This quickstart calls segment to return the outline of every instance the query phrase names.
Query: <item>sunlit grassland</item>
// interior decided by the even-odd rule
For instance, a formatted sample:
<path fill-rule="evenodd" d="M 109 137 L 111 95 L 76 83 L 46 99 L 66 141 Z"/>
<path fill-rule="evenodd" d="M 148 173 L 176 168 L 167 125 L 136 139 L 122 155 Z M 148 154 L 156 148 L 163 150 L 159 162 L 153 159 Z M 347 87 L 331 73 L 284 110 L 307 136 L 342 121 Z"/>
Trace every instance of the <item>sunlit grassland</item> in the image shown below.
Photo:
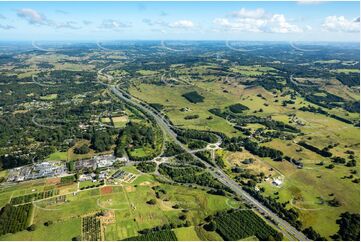
<path fill-rule="evenodd" d="M 182 213 L 181 209 L 188 209 L 187 215 L 187 219 L 197 224 L 205 215 L 214 213 L 216 211 L 229 208 L 226 197 L 207 194 L 206 192 L 181 186 L 173 185 L 165 185 L 157 183 L 148 179 L 141 179 L 142 175 L 132 185 L 131 189 L 127 189 L 126 196 L 129 203 L 129 209 L 121 212 L 116 210 L 117 223 L 106 226 L 106 239 L 122 239 L 136 234 L 136 231 L 165 224 L 174 223 L 181 223 L 178 217 Z M 151 187 L 157 184 L 168 193 L 157 199 L 155 193 Z M 150 205 L 145 202 L 151 199 L 157 200 L 156 205 Z M 173 208 L 172 206 L 178 204 L 180 208 Z"/>
<path fill-rule="evenodd" d="M 76 183 L 69 186 L 61 187 L 49 184 L 45 186 L 45 179 L 35 182 L 20 184 L 15 186 L 10 190 L 5 189 L 1 193 L 2 198 L 9 200 L 12 195 L 22 195 L 30 193 L 43 191 L 47 187 L 46 189 L 60 189 L 60 195 L 66 195 L 66 202 L 48 203 L 54 199 L 52 198 L 45 199 L 34 202 L 34 212 L 33 223 L 37 225 L 37 229 L 33 232 L 23 231 L 0 239 L 19 240 L 25 239 L 28 240 L 70 240 L 74 237 L 79 236 L 81 228 L 80 223 L 80 217 L 98 212 L 102 210 L 112 210 L 115 215 L 115 222 L 104 227 L 105 240 L 118 240 L 137 235 L 139 230 L 165 224 L 174 223 L 185 223 L 178 217 L 183 214 L 182 210 L 187 209 L 186 215 L 188 220 L 195 225 L 203 221 L 205 217 L 218 211 L 228 209 L 235 206 L 240 206 L 239 202 L 227 197 L 209 194 L 200 189 L 190 188 L 186 186 L 162 184 L 156 181 L 152 175 L 145 174 L 139 176 L 132 184 L 124 183 L 124 187 L 119 185 L 112 187 L 111 193 L 101 194 L 100 188 L 96 188 L 85 190 L 81 190 L 75 193 Z M 151 187 L 158 185 L 167 192 L 159 198 L 156 198 L 155 191 Z M 123 167 L 123 169 L 133 173 L 138 173 L 134 167 Z M 146 204 L 149 199 L 157 199 L 155 205 Z M 53 224 L 47 227 L 42 224 L 51 220 Z M 179 230 L 177 234 L 184 234 L 184 230 Z M 193 230 L 193 237 L 196 238 L 196 234 Z M 180 208 L 173 208 L 176 204 Z M 52 233 L 48 237 L 47 233 Z"/>
<path fill-rule="evenodd" d="M 239 73 L 239 74 L 252 77 L 255 76 L 259 76 L 265 73 L 269 72 L 273 72 L 277 71 L 275 69 L 270 67 L 256 66 L 235 66 L 229 69 L 235 73 Z"/>
<path fill-rule="evenodd" d="M 358 100 L 360 99 L 359 94 L 359 90 L 356 88 L 351 88 L 338 82 L 338 83 L 334 85 L 330 85 L 330 84 L 324 86 L 325 90 L 330 93 L 341 97 L 345 99 L 346 100 Z"/>
<path fill-rule="evenodd" d="M 46 241 L 44 240 L 51 241 L 69 241 L 76 236 L 80 236 L 81 232 L 81 218 L 73 218 L 64 221 L 52 223 L 49 227 L 42 224 L 38 225 L 35 231 L 29 231 L 25 230 L 14 234 L 8 234 L 0 238 L 1 240 L 16 241 Z"/>
<path fill-rule="evenodd" d="M 238 166 L 244 169 L 248 170 L 252 173 L 257 174 L 257 175 L 262 172 L 264 173 L 266 177 L 270 176 L 276 178 L 284 175 L 276 169 L 272 164 L 264 161 L 263 158 L 260 158 L 252 154 L 245 150 L 244 150 L 240 152 L 227 152 L 229 151 L 224 152 L 224 157 L 226 161 L 226 165 L 228 169 L 229 169 L 235 166 Z M 241 163 L 246 159 L 253 159 L 253 163 L 249 164 L 245 164 Z"/>
<path fill-rule="evenodd" d="M 300 209 L 291 205 L 288 207 L 294 207 L 300 212 L 302 221 L 305 227 L 312 226 L 324 236 L 329 236 L 337 232 L 338 227 L 336 221 L 341 213 L 345 211 L 355 212 L 359 213 L 359 185 L 352 182 L 351 179 L 342 179 L 342 176 L 349 175 L 348 168 L 336 166 L 334 169 L 328 169 L 323 166 L 321 167 L 315 165 L 306 167 L 302 169 L 298 169 L 290 163 L 285 161 L 281 162 L 274 162 L 267 158 L 263 160 L 269 163 L 283 174 L 285 174 L 284 181 L 280 189 L 268 183 L 261 185 L 266 187 L 266 195 L 272 195 L 277 191 L 279 192 L 280 202 L 284 202 L 291 201 L 292 199 L 302 201 L 295 205 L 302 208 Z M 327 204 L 327 200 L 330 200 L 335 197 L 343 204 L 339 207 L 331 207 Z M 325 200 L 323 205 L 318 204 L 321 200 Z M 334 196 L 328 196 L 333 193 Z"/>
<path fill-rule="evenodd" d="M 48 101 L 57 99 L 58 95 L 59 94 L 48 94 L 50 95 L 42 96 L 39 98 L 42 100 Z"/>
<path fill-rule="evenodd" d="M 344 68 L 346 69 L 336 69 L 331 71 L 331 72 L 342 73 L 348 74 L 351 73 L 358 73 L 361 71 L 358 69 L 348 69 Z"/>
<path fill-rule="evenodd" d="M 155 75 L 159 73 L 157 71 L 147 70 L 140 70 L 136 72 L 139 74 L 145 76 L 151 75 Z"/>
<path fill-rule="evenodd" d="M 47 157 L 47 160 L 62 160 L 66 161 L 67 159 L 67 152 L 55 151 L 57 152 L 55 152 L 51 154 Z"/>
<path fill-rule="evenodd" d="M 223 119 L 212 115 L 208 110 L 215 107 L 224 107 L 235 103 L 235 101 L 224 96 L 219 96 L 197 87 L 191 88 L 182 86 L 181 87 L 158 86 L 147 84 L 142 84 L 138 86 L 139 90 L 133 88 L 130 90 L 131 94 L 149 103 L 159 103 L 165 106 L 165 111 L 173 123 L 180 126 L 184 126 L 185 128 L 220 131 L 232 136 L 234 136 L 235 129 Z M 191 103 L 181 95 L 192 90 L 195 90 L 203 96 L 205 97 L 204 102 L 195 104 Z M 189 115 L 193 115 L 195 114 L 199 115 L 199 118 L 191 120 L 185 120 L 184 117 Z M 179 109 L 188 107 L 189 111 L 183 112 Z M 206 119 L 210 116 L 214 117 L 211 119 Z"/>
<path fill-rule="evenodd" d="M 178 240 L 181 241 L 199 241 L 201 240 L 198 236 L 196 232 L 194 227 L 193 226 L 191 227 L 187 227 L 174 229 L 174 231 Z"/>

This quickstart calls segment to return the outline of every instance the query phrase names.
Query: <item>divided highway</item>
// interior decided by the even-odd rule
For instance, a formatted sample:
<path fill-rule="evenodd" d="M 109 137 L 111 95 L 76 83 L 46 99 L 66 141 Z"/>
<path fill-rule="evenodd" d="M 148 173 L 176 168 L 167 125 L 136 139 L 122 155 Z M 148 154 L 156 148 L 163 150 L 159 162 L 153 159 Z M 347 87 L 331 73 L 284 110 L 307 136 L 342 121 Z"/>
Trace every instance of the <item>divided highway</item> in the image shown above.
<path fill-rule="evenodd" d="M 285 237 L 290 240 L 295 240 L 304 241 L 309 240 L 304 234 L 296 229 L 287 222 L 279 217 L 274 213 L 246 192 L 233 180 L 226 175 L 223 170 L 218 167 L 213 167 L 193 154 L 191 150 L 177 139 L 177 135 L 171 128 L 171 124 L 151 107 L 144 103 L 141 104 L 133 100 L 133 98 L 129 98 L 129 94 L 124 93 L 124 92 L 113 85 L 109 85 L 109 87 L 114 94 L 118 97 L 126 102 L 130 103 L 153 117 L 164 132 L 166 132 L 175 142 L 196 159 L 203 163 L 209 170 L 211 174 L 223 184 L 233 190 L 236 194 L 240 196 L 251 204 L 262 214 L 271 218 L 277 223 L 279 228 L 283 231 Z"/>

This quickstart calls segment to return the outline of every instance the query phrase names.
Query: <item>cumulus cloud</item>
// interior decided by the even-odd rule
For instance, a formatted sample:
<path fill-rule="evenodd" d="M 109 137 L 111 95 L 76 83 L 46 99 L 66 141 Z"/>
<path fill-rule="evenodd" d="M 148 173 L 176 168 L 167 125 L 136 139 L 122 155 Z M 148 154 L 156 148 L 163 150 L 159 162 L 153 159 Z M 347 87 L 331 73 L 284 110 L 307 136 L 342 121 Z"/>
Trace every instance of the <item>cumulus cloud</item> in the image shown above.
<path fill-rule="evenodd" d="M 168 24 L 169 27 L 172 28 L 186 29 L 190 29 L 195 27 L 195 25 L 192 21 L 188 20 L 178 20 L 180 21 L 176 21 Z"/>
<path fill-rule="evenodd" d="M 359 32 L 360 30 L 360 17 L 357 18 L 353 20 L 350 20 L 343 16 L 329 16 L 327 17 L 326 17 L 322 26 L 323 29 L 327 31 L 334 32 Z"/>
<path fill-rule="evenodd" d="M 260 27 L 263 23 L 263 21 L 261 20 L 257 20 L 246 18 L 244 19 L 230 20 L 226 18 L 217 18 L 213 20 L 213 23 L 218 26 L 225 30 L 227 30 L 236 31 L 236 30 L 248 32 L 262 32 L 260 28 Z"/>
<path fill-rule="evenodd" d="M 1 14 L 0 15 L 0 19 L 6 19 L 6 17 Z"/>
<path fill-rule="evenodd" d="M 111 19 L 105 19 L 107 20 L 103 20 L 102 25 L 101 23 L 100 28 L 105 29 L 110 29 L 116 31 L 118 31 L 125 28 L 131 27 L 131 25 L 126 23 L 121 22 L 117 20 Z"/>
<path fill-rule="evenodd" d="M 214 24 L 224 30 L 238 31 L 245 32 L 258 32 L 281 33 L 294 33 L 303 32 L 302 28 L 294 24 L 289 23 L 286 18 L 283 14 L 271 14 L 262 9 L 250 10 L 243 8 L 238 11 L 231 14 L 232 18 L 217 18 L 213 20 Z"/>
<path fill-rule="evenodd" d="M 8 30 L 13 29 L 15 29 L 15 27 L 10 25 L 4 25 L 0 24 L 0 29 Z"/>
<path fill-rule="evenodd" d="M 17 16 L 26 20 L 29 24 L 38 25 L 50 25 L 53 23 L 50 21 L 43 15 L 37 11 L 33 9 L 28 8 L 24 8 L 22 9 L 18 9 L 17 12 Z"/>

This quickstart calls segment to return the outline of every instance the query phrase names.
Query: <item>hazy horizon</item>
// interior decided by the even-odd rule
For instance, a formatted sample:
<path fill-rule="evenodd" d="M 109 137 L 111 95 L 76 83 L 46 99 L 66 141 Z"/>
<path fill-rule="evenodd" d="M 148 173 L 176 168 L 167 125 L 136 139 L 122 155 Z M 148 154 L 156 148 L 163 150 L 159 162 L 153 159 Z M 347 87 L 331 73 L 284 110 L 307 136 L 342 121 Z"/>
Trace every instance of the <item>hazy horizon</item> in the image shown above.
<path fill-rule="evenodd" d="M 257 1 L 249 2 L 243 1 L 235 2 L 98 2 L 0 2 L 0 40 L 63 40 L 67 41 L 90 40 L 106 41 L 111 40 L 192 40 L 269 41 L 320 41 L 359 42 L 360 20 L 360 6 L 358 1 L 337 2 L 311 1 L 277 1 L 267 2 Z"/>

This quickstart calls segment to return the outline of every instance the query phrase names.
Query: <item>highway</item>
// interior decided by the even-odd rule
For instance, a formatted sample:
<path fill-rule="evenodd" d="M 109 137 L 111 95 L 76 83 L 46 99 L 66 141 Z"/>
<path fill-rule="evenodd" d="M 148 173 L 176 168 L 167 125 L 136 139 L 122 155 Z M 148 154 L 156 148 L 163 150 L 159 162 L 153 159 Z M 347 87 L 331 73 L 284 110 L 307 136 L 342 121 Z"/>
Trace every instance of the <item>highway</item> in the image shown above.
<path fill-rule="evenodd" d="M 116 96 L 125 101 L 133 105 L 152 116 L 160 127 L 164 131 L 180 146 L 187 152 L 193 156 L 197 160 L 203 163 L 208 169 L 211 174 L 223 184 L 228 187 L 238 195 L 242 197 L 256 208 L 259 212 L 265 216 L 267 215 L 275 221 L 280 229 L 283 231 L 285 237 L 290 240 L 295 240 L 304 241 L 309 240 L 304 234 L 292 226 L 286 221 L 278 217 L 278 215 L 274 213 L 246 192 L 233 180 L 226 175 L 223 170 L 218 167 L 213 167 L 206 162 L 195 156 L 193 152 L 186 146 L 177 139 L 177 135 L 171 128 L 171 124 L 150 106 L 144 103 L 141 104 L 135 101 L 131 98 L 127 97 L 129 94 L 124 95 L 124 92 L 113 85 L 109 85 L 110 89 Z"/>

